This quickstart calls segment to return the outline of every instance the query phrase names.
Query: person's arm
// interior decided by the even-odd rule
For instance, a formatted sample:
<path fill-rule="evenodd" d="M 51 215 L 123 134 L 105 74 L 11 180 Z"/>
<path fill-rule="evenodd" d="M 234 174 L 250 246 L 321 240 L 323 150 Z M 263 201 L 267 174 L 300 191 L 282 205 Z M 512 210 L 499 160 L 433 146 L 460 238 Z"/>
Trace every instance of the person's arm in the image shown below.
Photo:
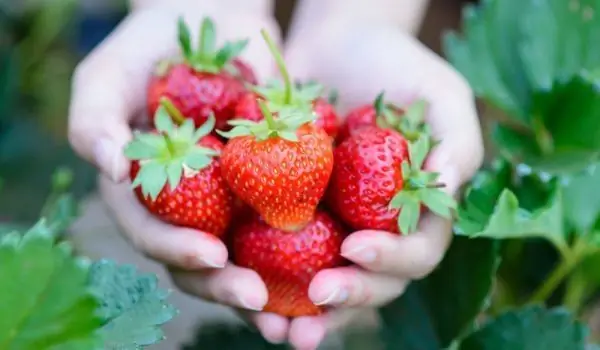
<path fill-rule="evenodd" d="M 334 22 L 346 26 L 355 23 L 371 22 L 380 24 L 387 23 L 398 26 L 403 30 L 414 35 L 418 32 L 430 0 L 329 0 L 325 1 L 319 0 L 303 0 L 298 2 L 290 30 L 290 37 L 294 37 L 306 27 L 325 24 Z"/>
<path fill-rule="evenodd" d="M 219 0 L 219 6 L 235 9 L 236 12 L 246 12 L 264 15 L 268 15 L 272 14 L 274 4 L 273 0 Z M 130 9 L 135 10 L 145 8 L 158 3 L 162 3 L 177 6 L 182 6 L 186 7 L 192 5 L 203 2 L 200 0 L 129 0 Z"/>

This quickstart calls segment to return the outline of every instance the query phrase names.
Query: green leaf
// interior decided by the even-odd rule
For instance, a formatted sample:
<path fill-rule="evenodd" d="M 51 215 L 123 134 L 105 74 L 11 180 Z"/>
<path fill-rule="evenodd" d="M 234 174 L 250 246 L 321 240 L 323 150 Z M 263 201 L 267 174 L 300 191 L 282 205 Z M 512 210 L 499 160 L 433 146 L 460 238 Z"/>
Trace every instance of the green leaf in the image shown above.
<path fill-rule="evenodd" d="M 172 190 L 176 189 L 181 179 L 183 171 L 183 162 L 174 162 L 170 164 L 169 164 L 166 169 L 167 175 L 168 184 L 169 184 L 171 190 Z"/>
<path fill-rule="evenodd" d="M 154 117 L 154 122 L 156 129 L 160 132 L 168 134 L 172 134 L 175 126 L 172 120 L 168 110 L 164 105 L 160 105 L 157 110 Z"/>
<path fill-rule="evenodd" d="M 578 153 L 589 153 L 591 157 L 597 157 L 600 153 L 600 130 L 597 126 L 600 119 L 600 85 L 594 83 L 580 74 L 565 82 L 556 82 L 550 91 L 537 93 L 534 97 L 534 104 L 532 108 L 532 114 L 538 116 L 552 139 L 553 153 L 573 152 Z M 600 25 L 597 30 L 600 31 Z"/>
<path fill-rule="evenodd" d="M 563 189 L 563 198 L 564 202 L 569 204 L 564 206 L 564 215 L 566 223 L 578 233 L 587 233 L 592 231 L 596 223 L 600 218 L 600 168 L 598 164 L 594 164 L 586 170 L 565 178 L 562 185 Z"/>
<path fill-rule="evenodd" d="M 410 164 L 412 169 L 416 171 L 420 171 L 422 169 L 425 159 L 429 153 L 431 148 L 429 137 L 425 135 L 421 135 L 415 142 L 409 144 L 409 148 Z"/>
<path fill-rule="evenodd" d="M 98 303 L 86 286 L 89 267 L 89 261 L 72 256 L 72 248 L 66 243 L 55 245 L 54 238 L 44 221 L 41 221 L 22 236 L 17 233 L 8 234 L 0 239 L 0 332 L 0 348 L 5 349 L 33 350 L 46 349 L 102 349 L 96 330 L 101 325 L 101 321 L 95 313 Z"/>
<path fill-rule="evenodd" d="M 600 2 L 596 0 L 573 1 L 555 0 L 487 0 L 478 5 L 468 5 L 463 12 L 463 38 L 452 32 L 444 38 L 444 48 L 450 60 L 467 79 L 475 91 L 476 95 L 499 108 L 506 114 L 515 130 L 503 126 L 495 130 L 495 140 L 504 155 L 515 163 L 524 162 L 536 169 L 556 173 L 584 169 L 589 162 L 600 159 L 600 133 L 595 123 L 600 117 L 600 91 L 596 77 L 596 71 L 600 65 L 600 48 L 595 43 L 600 40 L 600 17 L 595 15 L 600 9 Z"/>
<path fill-rule="evenodd" d="M 563 201 L 560 189 L 558 189 L 545 206 L 533 212 L 530 212 L 519 207 L 518 199 L 512 191 L 505 189 L 502 192 L 495 205 L 493 212 L 482 230 L 470 233 L 469 237 L 483 237 L 499 239 L 524 238 L 531 238 L 533 237 L 544 238 L 554 244 L 557 248 L 562 249 L 566 246 L 563 218 Z"/>
<path fill-rule="evenodd" d="M 564 203 L 562 189 L 559 183 L 555 181 L 545 184 L 549 189 L 550 194 L 541 198 L 529 198 L 533 190 L 537 193 L 528 177 L 523 177 L 518 180 L 524 185 L 520 187 L 512 184 L 513 175 L 509 165 L 505 161 L 497 160 L 490 170 L 479 171 L 468 187 L 458 212 L 458 219 L 455 226 L 455 234 L 473 237 L 485 237 L 499 239 L 544 237 L 559 248 L 564 248 L 566 236 L 563 218 Z M 535 199 L 533 205 L 521 206 L 516 193 L 520 195 L 522 199 Z"/>
<path fill-rule="evenodd" d="M 104 349 L 132 350 L 157 343 L 165 337 L 160 326 L 171 320 L 177 313 L 177 310 L 166 301 L 168 292 L 158 289 L 156 276 L 148 274 L 139 274 L 133 265 L 117 265 L 112 261 L 102 260 L 93 264 L 89 276 L 89 285 L 101 296 L 102 302 L 99 311 L 104 321 L 101 333 L 104 339 Z"/>
<path fill-rule="evenodd" d="M 133 140 L 127 144 L 124 150 L 124 154 L 128 159 L 133 160 L 141 160 L 155 158 L 160 156 L 160 147 L 157 145 L 164 145 L 164 140 L 163 136 L 159 135 L 151 134 L 142 134 L 135 131 Z"/>
<path fill-rule="evenodd" d="M 183 18 L 184 17 L 179 17 L 178 22 L 178 38 L 180 47 L 182 54 L 186 60 L 191 60 L 193 56 L 193 53 L 191 45 L 191 37 L 189 29 Z"/>
<path fill-rule="evenodd" d="M 488 239 L 472 239 L 456 236 L 439 267 L 423 280 L 413 282 L 403 296 L 380 310 L 383 321 L 382 331 L 388 350 L 438 350 L 450 346 L 454 339 L 463 335 L 471 328 L 477 316 L 486 306 L 492 287 L 493 279 L 499 263 L 499 255 L 496 242 Z"/>
<path fill-rule="evenodd" d="M 200 31 L 198 39 L 198 59 L 202 60 L 210 56 L 214 52 L 216 44 L 216 34 L 214 22 L 208 17 L 204 17 L 201 24 Z"/>
<path fill-rule="evenodd" d="M 420 203 L 418 198 L 406 196 L 406 202 L 400 207 L 400 213 L 398 219 L 398 229 L 401 234 L 408 234 L 416 231 L 418 225 L 420 213 Z"/>
<path fill-rule="evenodd" d="M 455 209 L 456 205 L 454 198 L 445 192 L 438 189 L 424 189 L 419 192 L 419 197 L 423 204 L 428 207 L 431 211 L 440 216 L 451 220 L 452 214 L 452 209 Z"/>
<path fill-rule="evenodd" d="M 155 200 L 164 187 L 167 182 L 167 172 L 164 164 L 162 164 L 156 161 L 150 161 L 142 165 L 132 184 L 133 189 L 141 185 L 142 192 L 144 196 L 150 196 L 151 200 Z"/>
<path fill-rule="evenodd" d="M 47 222 L 49 228 L 57 238 L 60 238 L 71 224 L 80 216 L 79 207 L 77 201 L 71 193 L 65 193 L 53 198 L 53 202 L 48 206 L 43 214 Z"/>
<path fill-rule="evenodd" d="M 235 350 L 291 350 L 292 348 L 286 344 L 272 344 L 267 341 L 256 331 L 250 329 L 243 325 L 221 324 L 217 323 L 201 324 L 195 335 L 193 342 L 183 345 L 182 350 L 210 350 L 214 349 Z"/>
<path fill-rule="evenodd" d="M 463 36 L 459 37 L 456 33 L 447 33 L 444 39 L 444 50 L 452 63 L 467 79 L 474 89 L 477 95 L 501 108 L 518 121 L 530 123 L 532 100 L 535 92 L 547 90 L 557 81 L 562 81 L 580 73 L 582 69 L 596 69 L 600 64 L 600 48 L 593 44 L 600 40 L 600 17 L 591 15 L 600 8 L 598 0 L 587 0 L 575 2 L 560 0 L 487 0 L 478 5 L 467 5 L 463 11 Z"/>
<path fill-rule="evenodd" d="M 234 58 L 240 55 L 247 46 L 250 40 L 246 39 L 244 40 L 240 40 L 232 42 L 226 42 L 222 48 L 217 52 L 215 59 L 215 64 L 220 67 L 221 67 L 230 62 Z"/>
<path fill-rule="evenodd" d="M 465 338 L 458 350 L 537 350 L 541 349 L 548 350 L 584 350 L 586 346 L 585 341 L 588 332 L 585 326 L 577 321 L 570 313 L 563 309 L 545 309 L 539 306 L 527 306 L 521 309 L 508 312 L 497 317 Z"/>

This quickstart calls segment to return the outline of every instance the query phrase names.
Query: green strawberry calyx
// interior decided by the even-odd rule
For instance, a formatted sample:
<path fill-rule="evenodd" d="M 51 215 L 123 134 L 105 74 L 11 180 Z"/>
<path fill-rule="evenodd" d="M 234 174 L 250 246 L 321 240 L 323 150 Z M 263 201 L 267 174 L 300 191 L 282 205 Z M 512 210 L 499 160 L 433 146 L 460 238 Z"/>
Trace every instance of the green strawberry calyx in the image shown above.
<path fill-rule="evenodd" d="M 223 46 L 217 49 L 216 46 L 216 34 L 214 22 L 209 17 L 205 17 L 201 24 L 198 42 L 196 48 L 192 47 L 191 35 L 189 28 L 181 16 L 178 20 L 178 39 L 184 63 L 185 63 L 197 71 L 206 72 L 216 74 L 224 70 L 232 74 L 238 76 L 238 72 L 234 65 L 230 64 L 233 59 L 241 54 L 246 47 L 249 41 L 248 39 L 225 42 Z"/>
<path fill-rule="evenodd" d="M 205 123 L 196 129 L 193 120 L 185 118 L 167 98 L 161 98 L 161 105 L 156 111 L 154 119 L 156 132 L 144 133 L 135 130 L 133 139 L 126 146 L 124 152 L 126 157 L 133 161 L 139 161 L 140 169 L 132 184 L 133 188 L 140 187 L 144 196 L 149 196 L 152 200 L 156 199 L 167 183 L 172 191 L 176 189 L 183 177 L 192 176 L 202 169 L 210 165 L 214 157 L 220 155 L 217 150 L 197 145 L 200 140 L 211 133 L 215 125 L 215 117 L 211 114 Z M 181 121 L 180 125 L 173 120 Z"/>
<path fill-rule="evenodd" d="M 410 104 L 406 108 L 402 108 L 390 103 L 385 102 L 384 95 L 383 90 L 376 98 L 373 105 L 375 109 L 377 118 L 376 120 L 378 127 L 393 129 L 399 131 L 408 141 L 413 142 L 417 141 L 422 134 L 430 134 L 430 129 L 428 125 L 425 121 L 425 112 L 427 105 L 425 100 L 419 99 Z"/>
<path fill-rule="evenodd" d="M 422 170 L 425 159 L 432 148 L 430 136 L 422 134 L 416 141 L 409 143 L 409 160 L 402 161 L 402 174 L 404 181 L 404 186 L 392 199 L 389 204 L 390 209 L 399 209 L 398 226 L 400 234 L 409 234 L 415 232 L 420 218 L 421 208 L 421 203 L 435 214 L 451 220 L 453 211 L 457 208 L 457 204 L 454 198 L 443 190 L 445 184 L 438 182 L 439 173 L 435 172 L 430 172 Z"/>
<path fill-rule="evenodd" d="M 232 138 L 251 135 L 262 141 L 275 137 L 279 137 L 286 140 L 294 142 L 298 142 L 297 129 L 302 125 L 313 122 L 317 118 L 314 112 L 307 113 L 306 111 L 300 110 L 294 107 L 289 107 L 278 110 L 276 117 L 263 99 L 257 98 L 257 102 L 265 119 L 258 122 L 242 119 L 229 120 L 228 124 L 234 127 L 226 133 L 217 129 L 217 133 L 226 138 Z"/>
<path fill-rule="evenodd" d="M 281 53 L 267 31 L 263 29 L 261 33 L 275 61 L 282 78 L 283 79 L 271 79 L 263 86 L 250 87 L 254 92 L 263 97 L 267 102 L 269 109 L 274 112 L 278 112 L 283 109 L 290 108 L 294 108 L 309 113 L 312 111 L 312 105 L 313 101 L 322 95 L 324 90 L 323 86 L 315 82 L 310 82 L 303 84 L 293 84 L 292 80 Z"/>

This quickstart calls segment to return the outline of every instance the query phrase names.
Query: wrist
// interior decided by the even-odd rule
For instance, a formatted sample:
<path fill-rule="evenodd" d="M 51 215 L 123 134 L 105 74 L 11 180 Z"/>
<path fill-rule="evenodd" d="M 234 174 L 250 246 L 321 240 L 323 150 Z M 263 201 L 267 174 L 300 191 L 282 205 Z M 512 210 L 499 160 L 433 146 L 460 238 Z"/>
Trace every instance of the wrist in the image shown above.
<path fill-rule="evenodd" d="M 129 3 L 131 11 L 135 11 L 144 9 L 150 7 L 158 6 L 169 7 L 177 10 L 184 11 L 200 7 L 204 9 L 207 7 L 217 7 L 224 8 L 238 12 L 250 13 L 262 16 L 272 15 L 274 6 L 273 0 L 206 0 L 202 1 L 198 0 L 129 0 Z"/>
<path fill-rule="evenodd" d="M 412 35 L 416 35 L 425 15 L 429 0 L 372 0 L 368 2 L 361 0 L 330 0 L 326 1 L 316 0 L 304 0 L 298 4 L 290 30 L 290 36 L 316 26 L 322 27 L 333 26 L 352 26 L 357 24 L 385 26 L 391 26 L 396 27 Z"/>

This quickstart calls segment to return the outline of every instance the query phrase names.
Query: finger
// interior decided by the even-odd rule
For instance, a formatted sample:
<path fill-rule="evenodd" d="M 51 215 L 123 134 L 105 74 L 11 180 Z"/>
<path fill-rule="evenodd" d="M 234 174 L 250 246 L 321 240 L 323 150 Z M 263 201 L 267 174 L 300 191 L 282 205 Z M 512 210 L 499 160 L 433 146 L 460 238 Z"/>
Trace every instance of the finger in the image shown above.
<path fill-rule="evenodd" d="M 173 24 L 165 22 L 172 19 L 150 11 L 143 11 L 127 17 L 77 68 L 72 81 L 72 94 L 69 115 L 69 135 L 72 146 L 80 155 L 97 166 L 114 181 L 123 181 L 126 177 L 129 164 L 122 152 L 123 147 L 131 137 L 129 122 L 132 115 L 143 107 L 147 81 L 157 61 L 176 52 L 176 43 L 172 36 L 175 32 L 161 29 L 171 28 Z"/>
<path fill-rule="evenodd" d="M 407 282 L 394 276 L 370 272 L 355 266 L 322 270 L 311 281 L 309 288 L 309 298 L 317 305 L 322 305 L 352 307 L 363 306 L 380 306 L 396 298 L 404 291 Z"/>
<path fill-rule="evenodd" d="M 194 271 L 185 271 L 174 268 L 170 268 L 171 274 L 174 282 L 180 289 L 189 294 L 207 300 L 216 302 L 234 307 L 257 311 L 261 311 L 267 302 L 268 296 L 266 287 L 257 273 L 249 269 L 239 267 L 229 263 L 222 269 L 216 270 Z"/>
<path fill-rule="evenodd" d="M 280 344 L 286 341 L 288 335 L 289 325 L 290 323 L 288 319 L 279 315 L 271 313 L 257 312 L 245 310 L 237 310 L 240 316 L 255 326 L 266 340 L 273 344 Z"/>
<path fill-rule="evenodd" d="M 370 230 L 359 231 L 352 234 L 343 242 L 341 254 L 349 260 L 370 271 L 384 273 L 407 279 L 419 279 L 430 273 L 441 261 L 452 239 L 451 221 L 433 214 L 428 213 L 423 216 L 418 232 L 405 236 L 401 236 L 387 232 Z"/>
<path fill-rule="evenodd" d="M 228 254 L 227 249 L 221 240 L 210 234 L 196 230 L 169 225 L 153 217 L 138 201 L 128 183 L 117 184 L 102 175 L 99 181 L 100 192 L 109 209 L 115 217 L 124 235 L 133 245 L 137 249 L 149 257 L 168 264 L 191 270 L 202 268 L 222 268 L 226 263 Z"/>
<path fill-rule="evenodd" d="M 333 310 L 323 315 L 312 317 L 299 317 L 292 320 L 290 324 L 289 335 L 289 342 L 295 349 L 310 350 L 317 349 L 319 345 L 323 342 L 328 332 L 334 331 L 341 328 L 361 314 L 365 310 L 358 308 L 353 309 L 345 309 Z"/>

